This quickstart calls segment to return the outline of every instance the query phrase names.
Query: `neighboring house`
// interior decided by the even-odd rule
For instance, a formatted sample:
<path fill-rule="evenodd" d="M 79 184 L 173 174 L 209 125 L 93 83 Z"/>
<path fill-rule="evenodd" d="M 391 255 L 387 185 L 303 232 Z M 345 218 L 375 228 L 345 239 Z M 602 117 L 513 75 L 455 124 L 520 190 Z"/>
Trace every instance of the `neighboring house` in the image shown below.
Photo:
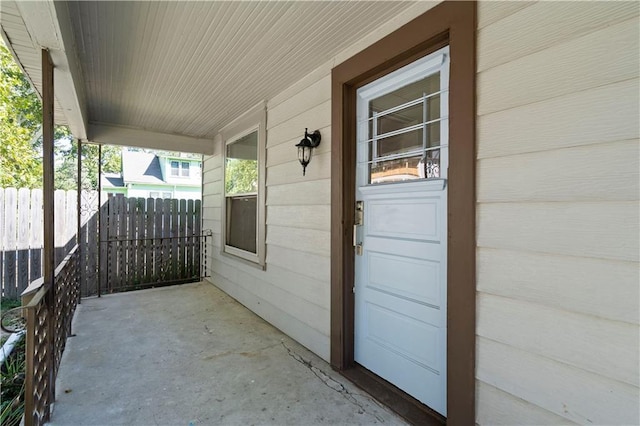
<path fill-rule="evenodd" d="M 158 198 L 201 199 L 201 161 L 187 156 L 172 156 L 122 149 L 122 174 L 104 173 L 102 177 L 102 190 L 107 193 L 122 194 L 128 197 Z"/>
<path fill-rule="evenodd" d="M 639 97 L 639 2 L 189 2 L 185 3 L 107 2 L 3 2 L 3 34 L 37 89 L 42 93 L 40 54 L 32 46 L 48 48 L 56 68 L 58 120 L 68 123 L 76 136 L 87 141 L 204 153 L 203 227 L 214 232 L 207 253 L 208 280 L 333 365 L 337 370 L 403 412 L 435 410 L 451 424 L 639 424 Z M 306 129 L 319 129 L 322 139 L 303 175 L 296 147 Z"/>

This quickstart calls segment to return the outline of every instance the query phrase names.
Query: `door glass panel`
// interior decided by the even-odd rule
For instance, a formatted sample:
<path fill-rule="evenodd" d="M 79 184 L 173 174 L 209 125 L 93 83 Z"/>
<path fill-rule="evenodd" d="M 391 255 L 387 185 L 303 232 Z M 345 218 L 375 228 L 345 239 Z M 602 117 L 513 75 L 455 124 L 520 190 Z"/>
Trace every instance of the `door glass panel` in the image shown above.
<path fill-rule="evenodd" d="M 440 91 L 440 74 L 439 72 L 410 84 L 370 101 L 370 113 L 377 112 L 379 113 L 417 99 L 425 95 L 430 95 Z"/>
<path fill-rule="evenodd" d="M 439 72 L 369 101 L 368 140 L 369 183 L 373 184 L 440 177 L 439 166 L 439 150 L 433 148 L 440 147 L 441 114 L 440 74 Z"/>
<path fill-rule="evenodd" d="M 395 131 L 422 123 L 423 117 L 423 107 L 422 102 L 391 113 L 383 115 L 375 115 L 370 124 L 372 129 L 371 135 L 374 135 L 373 129 L 374 121 L 376 125 L 376 135 L 379 135 Z"/>
<path fill-rule="evenodd" d="M 374 161 L 381 157 L 418 150 L 422 149 L 423 139 L 423 130 L 420 128 L 416 130 L 398 135 L 380 139 L 371 142 L 373 149 L 370 150 L 370 160 Z"/>
<path fill-rule="evenodd" d="M 418 166 L 422 156 L 420 155 L 415 156 L 372 163 L 370 170 L 370 174 L 371 184 L 398 182 L 417 179 L 421 178 Z"/>

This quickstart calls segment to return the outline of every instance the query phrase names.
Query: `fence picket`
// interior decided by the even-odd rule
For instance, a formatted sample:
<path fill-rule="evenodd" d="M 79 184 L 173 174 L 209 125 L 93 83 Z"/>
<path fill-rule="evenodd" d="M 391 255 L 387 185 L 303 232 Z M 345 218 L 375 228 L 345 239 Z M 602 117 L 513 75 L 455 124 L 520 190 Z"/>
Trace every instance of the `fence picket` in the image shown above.
<path fill-rule="evenodd" d="M 194 233 L 197 237 L 195 238 L 194 245 L 195 249 L 194 254 L 195 267 L 194 276 L 201 278 L 204 274 L 201 268 L 201 239 L 200 237 L 202 233 L 201 225 L 201 200 L 195 200 L 194 207 Z"/>
<path fill-rule="evenodd" d="M 128 233 L 126 238 L 131 239 L 137 238 L 137 225 L 136 218 L 137 213 L 136 198 L 126 198 L 128 213 L 127 219 L 128 225 Z M 136 280 L 136 276 L 137 274 L 135 266 L 137 265 L 137 251 L 134 244 L 127 244 L 128 258 L 128 272 L 126 281 L 127 285 L 132 285 Z"/>
<path fill-rule="evenodd" d="M 179 230 L 178 202 L 179 201 L 175 199 L 171 199 L 171 237 L 173 237 L 171 241 L 171 263 L 173 278 L 175 279 L 179 277 L 178 260 L 178 249 L 179 245 L 178 242 Z"/>
<path fill-rule="evenodd" d="M 179 235 L 183 238 L 180 238 L 179 243 L 179 254 L 178 258 L 179 262 L 179 272 L 180 276 L 185 276 L 186 246 L 186 222 L 186 200 L 179 200 L 179 217 L 180 215 L 179 223 Z"/>
<path fill-rule="evenodd" d="M 77 253 L 77 260 L 80 267 L 79 281 L 84 296 L 143 287 L 173 281 L 184 281 L 200 275 L 201 200 L 191 201 L 172 199 L 127 199 L 121 195 L 105 197 L 99 207 L 97 191 L 84 190 L 80 197 L 82 204 L 78 212 L 76 191 L 58 191 L 54 194 L 56 259 L 64 259 L 70 247 L 78 243 L 82 246 Z M 28 284 L 42 275 L 42 233 L 43 210 L 41 189 L 0 188 L 0 283 L 2 287 L 2 298 L 17 298 Z M 77 216 L 82 213 L 80 233 L 77 237 Z"/>
<path fill-rule="evenodd" d="M 8 187 L 5 191 L 5 207 L 4 246 L 5 255 L 4 264 L 4 297 L 13 298 L 17 298 L 16 263 L 16 224 L 17 198 L 17 189 Z"/>
<path fill-rule="evenodd" d="M 97 290 L 97 294 L 101 294 L 107 286 L 107 281 L 109 277 L 109 265 L 110 263 L 108 246 L 109 230 L 108 226 L 109 214 L 109 203 L 108 201 L 100 206 L 100 213 L 99 226 L 100 230 L 99 235 L 99 254 L 100 252 L 99 266 L 98 270 L 100 275 L 100 279 L 98 285 L 100 286 Z"/>
<path fill-rule="evenodd" d="M 186 225 L 186 234 L 185 242 L 186 252 L 186 270 L 185 272 L 186 276 L 193 277 L 193 258 L 194 254 L 193 243 L 195 239 L 193 236 L 194 228 L 194 204 L 193 200 L 187 200 Z"/>
<path fill-rule="evenodd" d="M 117 281 L 119 286 L 125 286 L 127 281 L 128 273 L 126 242 L 123 240 L 127 238 L 127 222 L 126 218 L 127 212 L 127 207 L 126 198 L 122 195 L 116 196 L 118 208 L 118 239 L 121 241 L 118 243 L 118 262 Z"/>
<path fill-rule="evenodd" d="M 147 231 L 146 240 L 144 241 L 145 249 L 145 260 L 146 276 L 153 280 L 154 280 L 155 274 L 153 254 L 154 223 L 154 199 L 148 198 L 146 201 L 146 227 Z"/>
<path fill-rule="evenodd" d="M 171 239 L 169 239 L 171 236 L 171 199 L 164 199 L 162 205 L 163 227 L 162 254 L 163 271 L 164 271 L 166 280 L 173 280 L 175 277 L 170 263 L 171 261 Z"/>
<path fill-rule="evenodd" d="M 18 190 L 18 205 L 17 238 L 16 242 L 17 256 L 17 286 L 16 291 L 27 287 L 29 283 L 29 221 L 30 199 L 30 191 L 26 188 L 22 188 Z"/>
<path fill-rule="evenodd" d="M 157 282 L 165 280 L 164 279 L 161 248 L 161 243 L 163 235 L 162 224 L 162 199 L 158 198 L 154 200 L 154 238 L 152 241 L 152 247 L 154 254 L 154 269 Z"/>

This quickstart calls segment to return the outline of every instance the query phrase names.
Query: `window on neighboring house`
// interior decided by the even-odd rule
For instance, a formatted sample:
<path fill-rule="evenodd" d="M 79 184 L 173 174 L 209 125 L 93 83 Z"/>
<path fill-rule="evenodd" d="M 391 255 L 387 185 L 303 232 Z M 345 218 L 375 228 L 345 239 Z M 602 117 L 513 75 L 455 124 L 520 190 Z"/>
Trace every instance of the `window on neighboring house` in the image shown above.
<path fill-rule="evenodd" d="M 163 192 L 163 198 L 172 198 L 172 193 L 170 192 Z"/>
<path fill-rule="evenodd" d="M 252 128 L 246 120 L 233 126 L 231 130 L 223 131 L 224 147 L 224 183 L 223 236 L 224 246 L 223 251 L 260 265 L 264 265 L 265 205 L 265 188 L 264 184 L 265 168 L 264 155 L 265 151 L 264 136 L 264 108 L 256 112 L 248 118 L 254 117 Z M 235 133 L 243 123 L 248 129 L 241 133 Z M 224 137 L 230 132 L 234 132 L 232 137 Z"/>
<path fill-rule="evenodd" d="M 190 169 L 190 163 L 188 162 L 175 161 L 171 161 L 170 167 L 171 171 L 171 176 L 180 177 L 178 176 L 187 177 L 191 176 L 189 173 Z"/>
<path fill-rule="evenodd" d="M 158 198 L 160 197 L 160 193 L 156 191 L 150 191 L 149 193 L 149 197 L 152 198 Z"/>

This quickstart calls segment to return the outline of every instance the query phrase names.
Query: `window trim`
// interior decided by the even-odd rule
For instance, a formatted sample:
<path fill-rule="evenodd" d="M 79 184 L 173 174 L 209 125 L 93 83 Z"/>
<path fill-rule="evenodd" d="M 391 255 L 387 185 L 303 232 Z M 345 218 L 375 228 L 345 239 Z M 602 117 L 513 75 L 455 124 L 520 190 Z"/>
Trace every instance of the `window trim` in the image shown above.
<path fill-rule="evenodd" d="M 191 178 L 191 174 L 190 170 L 191 162 L 189 161 L 174 159 L 169 159 L 169 176 L 172 178 Z M 178 163 L 177 174 L 173 174 L 174 169 L 173 167 L 173 163 Z M 187 175 L 182 174 L 186 169 Z M 183 167 L 186 163 L 187 167 Z"/>
<path fill-rule="evenodd" d="M 265 269 L 266 245 L 265 239 L 266 231 L 266 104 L 261 102 L 221 130 L 222 183 L 221 200 L 221 254 L 230 256 L 251 265 Z M 255 131 L 258 133 L 257 150 L 258 172 L 256 242 L 256 254 L 226 244 L 227 222 L 227 196 L 225 191 L 226 181 L 226 175 L 225 171 L 227 146 Z"/>

